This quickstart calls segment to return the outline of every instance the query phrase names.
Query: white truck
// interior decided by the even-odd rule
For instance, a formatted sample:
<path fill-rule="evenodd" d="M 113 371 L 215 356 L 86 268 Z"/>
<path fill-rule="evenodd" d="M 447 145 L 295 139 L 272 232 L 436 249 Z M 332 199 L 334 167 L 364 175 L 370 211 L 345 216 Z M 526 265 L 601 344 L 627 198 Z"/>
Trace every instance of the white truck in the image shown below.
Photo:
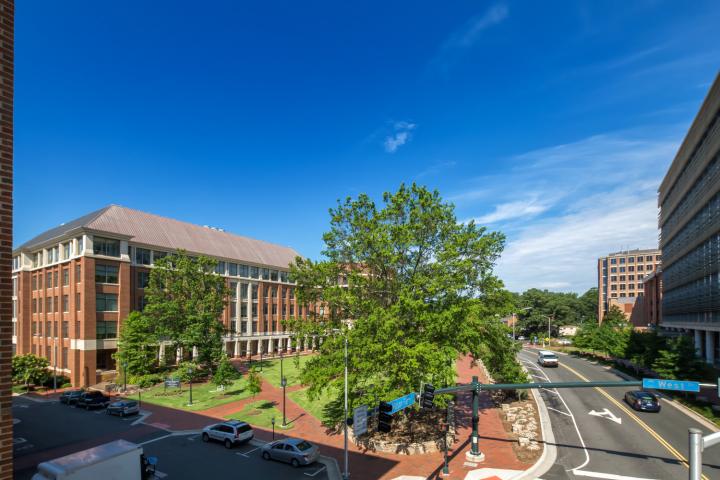
<path fill-rule="evenodd" d="M 45 462 L 38 464 L 38 472 L 31 479 L 33 480 L 140 480 L 153 477 L 143 476 L 143 472 L 148 472 L 148 459 L 153 472 L 156 459 L 151 457 L 147 459 L 143 456 L 142 446 L 123 440 L 118 440 Z"/>

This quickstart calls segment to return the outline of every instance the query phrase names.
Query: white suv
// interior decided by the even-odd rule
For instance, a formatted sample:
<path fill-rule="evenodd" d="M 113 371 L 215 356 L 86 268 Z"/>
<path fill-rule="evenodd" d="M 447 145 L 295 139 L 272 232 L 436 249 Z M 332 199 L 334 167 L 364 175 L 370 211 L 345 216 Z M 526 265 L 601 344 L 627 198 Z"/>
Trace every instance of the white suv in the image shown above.
<path fill-rule="evenodd" d="M 205 443 L 212 439 L 224 443 L 225 447 L 229 449 L 237 444 L 251 440 L 254 436 L 254 432 L 248 423 L 235 420 L 211 425 L 203 428 L 202 439 Z"/>
<path fill-rule="evenodd" d="M 537 363 L 544 367 L 559 367 L 559 360 L 557 356 L 554 352 L 542 350 L 538 352 L 538 358 Z"/>

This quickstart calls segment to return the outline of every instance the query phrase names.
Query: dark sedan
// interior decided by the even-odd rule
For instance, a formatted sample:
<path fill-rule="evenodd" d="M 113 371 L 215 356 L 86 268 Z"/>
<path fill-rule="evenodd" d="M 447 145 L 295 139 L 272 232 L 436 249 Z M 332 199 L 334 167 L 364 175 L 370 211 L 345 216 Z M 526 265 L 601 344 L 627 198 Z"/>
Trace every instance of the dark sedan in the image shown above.
<path fill-rule="evenodd" d="M 82 394 L 78 400 L 76 404 L 78 408 L 84 408 L 88 410 L 92 408 L 105 408 L 110 402 L 110 398 L 106 396 L 100 391 L 90 391 Z"/>
<path fill-rule="evenodd" d="M 60 395 L 59 400 L 62 403 L 69 405 L 75 404 L 83 393 L 84 393 L 84 389 L 77 389 L 75 390 L 69 390 L 65 391 Z"/>
<path fill-rule="evenodd" d="M 633 409 L 641 411 L 659 412 L 661 408 L 658 397 L 646 391 L 630 391 L 625 393 L 624 399 Z"/>

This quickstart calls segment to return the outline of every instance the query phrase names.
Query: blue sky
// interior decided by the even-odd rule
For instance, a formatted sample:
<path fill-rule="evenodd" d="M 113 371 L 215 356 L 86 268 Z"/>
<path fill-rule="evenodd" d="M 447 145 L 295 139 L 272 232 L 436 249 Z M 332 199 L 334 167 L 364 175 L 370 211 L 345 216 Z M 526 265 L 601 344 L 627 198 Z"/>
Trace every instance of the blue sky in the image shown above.
<path fill-rule="evenodd" d="M 473 219 L 507 234 L 508 244 L 496 270 L 512 291 L 535 287 L 581 292 L 595 284 L 595 258 L 619 249 L 657 246 L 656 189 L 720 66 L 720 45 L 717 41 L 720 7 L 717 1 L 557 2 L 285 2 L 185 1 L 67 2 L 19 1 L 16 13 L 15 182 L 15 244 L 53 226 L 113 203 L 292 246 L 302 254 L 316 259 L 322 250 L 321 233 L 328 228 L 328 210 L 339 198 L 364 192 L 376 197 L 404 182 L 424 183 L 455 203 L 459 220 Z"/>

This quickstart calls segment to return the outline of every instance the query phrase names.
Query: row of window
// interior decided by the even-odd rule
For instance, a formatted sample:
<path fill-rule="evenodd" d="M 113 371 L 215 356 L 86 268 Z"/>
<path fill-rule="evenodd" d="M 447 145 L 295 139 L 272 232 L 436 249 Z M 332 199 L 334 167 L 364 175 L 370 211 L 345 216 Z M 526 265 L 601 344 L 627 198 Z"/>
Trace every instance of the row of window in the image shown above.
<path fill-rule="evenodd" d="M 32 255 L 32 269 L 46 265 L 50 265 L 63 260 L 69 260 L 76 252 L 81 253 L 84 249 L 84 241 L 83 237 L 78 237 L 77 239 L 66 242 L 60 245 L 36 252 Z M 16 256 L 13 260 L 13 269 L 19 269 L 21 265 L 20 256 Z M 62 257 L 59 255 L 62 251 Z"/>
<path fill-rule="evenodd" d="M 611 267 L 610 270 L 611 273 L 618 273 L 632 272 L 636 272 L 636 266 L 621 266 L 619 267 Z M 637 271 L 651 271 L 655 268 L 653 264 L 649 264 L 644 266 L 642 265 L 637 265 Z"/>
<path fill-rule="evenodd" d="M 32 353 L 39 356 L 44 356 L 50 361 L 51 365 L 55 366 L 55 359 L 52 358 L 52 347 L 49 345 L 45 347 L 44 353 L 41 345 L 32 345 Z M 61 359 L 57 359 L 58 362 L 56 366 L 59 368 L 66 369 L 71 367 L 68 363 L 68 348 L 63 346 L 61 350 L 62 354 Z"/>
<path fill-rule="evenodd" d="M 622 282 L 626 281 L 626 280 L 630 281 L 634 281 L 635 279 L 635 275 L 620 275 L 619 277 L 619 281 Z M 611 276 L 610 279 L 611 282 L 617 282 L 618 280 L 618 276 Z M 642 276 L 638 275 L 637 279 L 642 281 Z M 639 284 L 637 285 L 641 285 L 643 284 Z"/>
<path fill-rule="evenodd" d="M 635 263 L 636 257 L 631 256 L 629 257 L 610 257 L 610 264 L 616 264 Z M 653 262 L 653 260 L 657 262 L 661 262 L 661 255 L 648 255 L 646 256 L 637 256 L 637 262 L 643 262 L 643 260 L 647 262 Z"/>
<path fill-rule="evenodd" d="M 626 290 L 626 284 L 615 285 L 615 284 L 610 286 L 610 290 L 612 291 L 621 290 Z M 627 284 L 627 289 L 632 290 L 636 289 L 635 288 L 635 284 Z M 638 283 L 637 285 L 637 289 L 640 290 L 644 288 L 642 283 Z"/>
<path fill-rule="evenodd" d="M 59 287 L 59 272 L 56 270 L 47 272 L 45 276 L 41 274 L 32 275 L 31 280 L 31 289 L 34 291 L 43 289 L 43 278 L 45 278 L 45 288 L 49 289 L 52 288 Z M 62 286 L 69 286 L 69 268 L 62 268 Z M 77 264 L 75 267 L 75 272 L 76 282 L 80 283 L 81 277 L 81 265 Z"/>
<path fill-rule="evenodd" d="M 117 312 L 118 294 L 96 293 L 96 312 Z M 59 313 L 60 305 L 59 296 L 49 296 L 45 298 L 45 313 Z M 41 298 L 33 298 L 31 303 L 32 307 L 32 313 L 43 313 L 43 302 Z M 66 313 L 69 312 L 69 295 L 62 295 L 62 312 Z M 81 311 L 81 294 L 76 292 L 75 306 L 77 311 Z"/>

